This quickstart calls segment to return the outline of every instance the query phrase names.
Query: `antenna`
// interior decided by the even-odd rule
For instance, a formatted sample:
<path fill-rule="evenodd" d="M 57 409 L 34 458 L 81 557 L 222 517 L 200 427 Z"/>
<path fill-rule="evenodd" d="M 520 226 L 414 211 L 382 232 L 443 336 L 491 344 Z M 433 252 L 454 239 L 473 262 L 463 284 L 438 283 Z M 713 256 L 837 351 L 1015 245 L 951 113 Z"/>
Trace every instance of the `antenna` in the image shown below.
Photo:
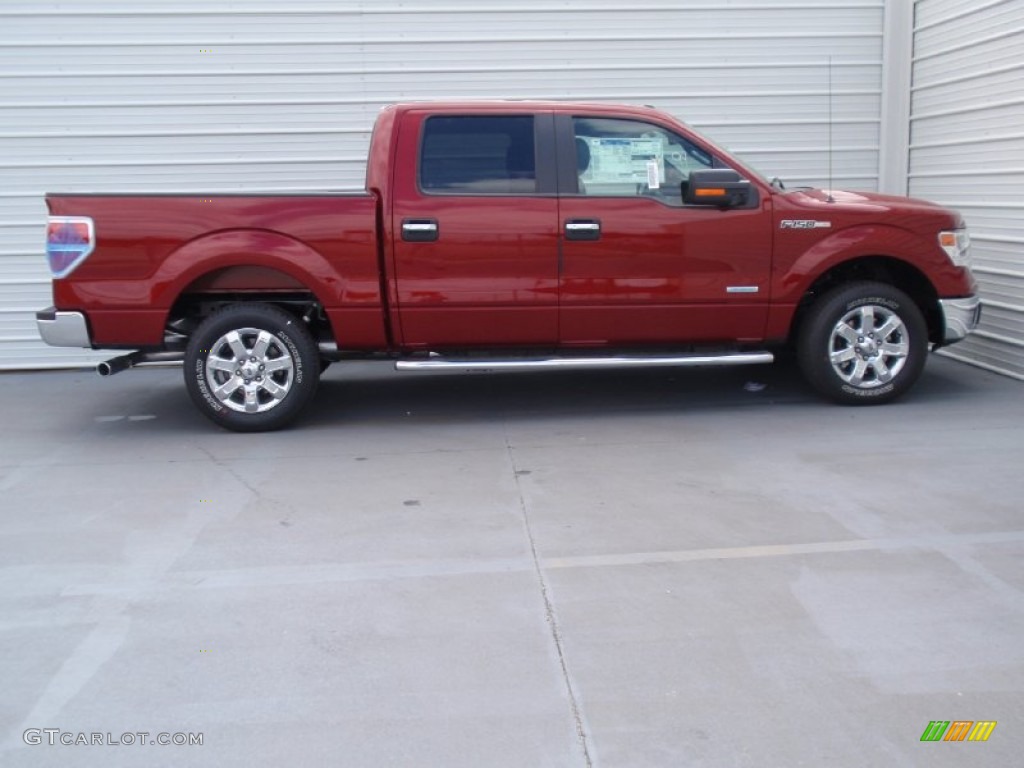
<path fill-rule="evenodd" d="M 833 133 L 833 95 L 832 72 L 832 56 L 828 56 L 828 117 L 827 121 L 828 137 L 827 147 L 828 157 L 828 186 L 826 203 L 835 203 L 832 193 L 833 181 L 833 170 L 832 166 L 833 160 L 832 131 Z"/>

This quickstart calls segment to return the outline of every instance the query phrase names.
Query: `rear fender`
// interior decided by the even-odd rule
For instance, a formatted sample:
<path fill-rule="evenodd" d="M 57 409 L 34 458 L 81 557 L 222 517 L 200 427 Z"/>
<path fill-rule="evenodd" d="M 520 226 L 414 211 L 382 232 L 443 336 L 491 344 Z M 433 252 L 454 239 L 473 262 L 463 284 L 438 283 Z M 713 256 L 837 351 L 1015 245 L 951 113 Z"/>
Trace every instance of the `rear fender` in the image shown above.
<path fill-rule="evenodd" d="M 343 283 L 328 261 L 316 251 L 297 239 L 273 231 L 247 229 L 222 231 L 192 240 L 171 253 L 161 264 L 152 280 L 152 305 L 170 308 L 185 289 L 200 278 L 228 267 L 260 267 L 278 271 L 300 283 L 313 294 L 321 305 L 330 307 L 339 305 L 343 290 Z"/>

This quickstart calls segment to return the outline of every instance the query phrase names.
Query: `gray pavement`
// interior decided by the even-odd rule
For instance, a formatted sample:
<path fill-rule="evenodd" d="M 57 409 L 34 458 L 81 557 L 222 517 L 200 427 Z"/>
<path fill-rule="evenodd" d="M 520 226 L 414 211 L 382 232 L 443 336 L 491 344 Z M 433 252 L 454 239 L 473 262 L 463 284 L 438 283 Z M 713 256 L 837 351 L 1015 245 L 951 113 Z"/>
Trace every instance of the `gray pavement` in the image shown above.
<path fill-rule="evenodd" d="M 282 434 L 240 435 L 220 431 L 194 412 L 176 370 L 140 370 L 102 380 L 89 371 L 0 375 L 0 766 L 405 766 L 541 768 L 545 766 L 1020 766 L 1024 730 L 1024 384 L 933 356 L 918 388 L 901 404 L 848 409 L 817 401 L 789 368 L 490 375 L 396 374 L 380 363 L 335 365 L 301 425 Z M 931 720 L 998 721 L 985 743 L 920 742 Z M 150 745 L 160 733 L 202 733 L 203 745 Z M 55 744 L 24 744 L 25 729 L 59 729 Z M 142 740 L 142 744 L 61 746 L 64 739 Z"/>

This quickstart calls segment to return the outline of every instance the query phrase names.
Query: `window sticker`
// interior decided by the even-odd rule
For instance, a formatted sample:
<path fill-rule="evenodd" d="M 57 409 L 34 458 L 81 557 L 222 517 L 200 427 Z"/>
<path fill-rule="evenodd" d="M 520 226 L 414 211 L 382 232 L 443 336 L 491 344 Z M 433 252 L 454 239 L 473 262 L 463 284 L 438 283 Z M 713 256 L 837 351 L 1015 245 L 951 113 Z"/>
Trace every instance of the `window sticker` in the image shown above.
<path fill-rule="evenodd" d="M 625 138 L 619 137 L 609 138 L 581 137 L 588 143 L 591 157 L 590 163 L 582 178 L 585 184 L 643 184 L 657 190 L 665 176 L 665 163 L 663 143 L 660 138 Z"/>
<path fill-rule="evenodd" d="M 647 185 L 652 190 L 660 188 L 659 166 L 657 161 L 653 160 L 649 160 L 647 163 Z"/>

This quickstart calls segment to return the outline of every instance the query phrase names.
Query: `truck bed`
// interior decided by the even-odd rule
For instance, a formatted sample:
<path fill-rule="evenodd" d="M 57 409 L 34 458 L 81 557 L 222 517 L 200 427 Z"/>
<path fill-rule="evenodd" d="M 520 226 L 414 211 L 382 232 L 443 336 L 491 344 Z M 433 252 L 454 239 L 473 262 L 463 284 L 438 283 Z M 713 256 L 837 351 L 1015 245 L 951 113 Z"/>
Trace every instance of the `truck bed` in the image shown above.
<path fill-rule="evenodd" d="M 48 194 L 46 200 L 51 216 L 88 216 L 95 222 L 96 250 L 69 277 L 54 281 L 54 303 L 58 310 L 88 309 L 94 347 L 146 348 L 162 345 L 167 315 L 179 294 L 229 293 L 234 289 L 286 292 L 317 286 L 316 298 L 334 327 L 345 327 L 347 343 L 356 348 L 380 348 L 385 342 L 377 230 L 378 199 L 370 193 L 327 193 L 312 195 L 118 195 Z"/>

